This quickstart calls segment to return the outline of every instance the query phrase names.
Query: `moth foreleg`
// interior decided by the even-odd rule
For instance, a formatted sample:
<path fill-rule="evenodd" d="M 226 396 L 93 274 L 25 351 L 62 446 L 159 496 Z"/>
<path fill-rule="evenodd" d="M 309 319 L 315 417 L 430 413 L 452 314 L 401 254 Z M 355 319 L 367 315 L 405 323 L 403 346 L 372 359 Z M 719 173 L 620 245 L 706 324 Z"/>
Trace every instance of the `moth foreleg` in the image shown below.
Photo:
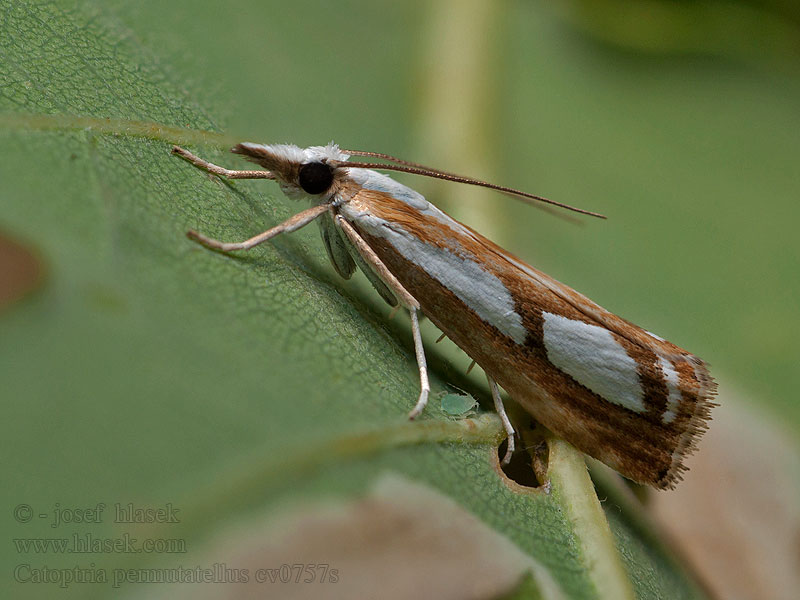
<path fill-rule="evenodd" d="M 507 447 L 506 452 L 502 460 L 502 464 L 508 464 L 515 449 L 515 431 L 508 417 L 501 397 L 499 388 L 497 384 L 491 377 L 487 375 L 489 385 L 494 402 L 496 410 L 507 433 Z"/>
<path fill-rule="evenodd" d="M 427 403 L 430 390 L 425 354 L 420 331 L 418 313 L 420 303 L 408 292 L 347 220 L 340 215 L 336 215 L 335 221 L 355 247 L 363 259 L 409 311 L 411 319 L 416 358 L 419 370 L 421 392 L 417 403 L 408 416 L 413 419 L 420 415 Z"/>
<path fill-rule="evenodd" d="M 230 170 L 209 162 L 178 146 L 172 146 L 172 153 L 177 155 L 191 163 L 195 166 L 212 174 L 231 179 L 275 179 L 275 175 L 266 170 Z"/>

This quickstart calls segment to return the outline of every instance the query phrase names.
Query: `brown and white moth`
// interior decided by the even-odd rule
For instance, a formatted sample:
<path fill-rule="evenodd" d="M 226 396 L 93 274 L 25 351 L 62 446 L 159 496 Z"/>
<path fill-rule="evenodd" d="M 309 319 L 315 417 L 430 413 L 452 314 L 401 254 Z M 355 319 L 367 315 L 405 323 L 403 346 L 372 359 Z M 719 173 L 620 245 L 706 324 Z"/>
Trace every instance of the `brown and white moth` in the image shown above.
<path fill-rule="evenodd" d="M 506 462 L 513 450 L 514 431 L 503 408 L 498 385 L 550 430 L 632 480 L 661 488 L 672 488 L 682 477 L 685 457 L 695 450 L 699 437 L 706 430 L 716 386 L 703 361 L 679 347 L 603 309 L 584 296 L 530 266 L 432 205 L 420 194 L 374 169 L 401 171 L 487 187 L 530 200 L 540 201 L 596 216 L 601 216 L 516 190 L 432 169 L 379 153 L 340 150 L 334 143 L 302 149 L 296 146 L 241 143 L 231 149 L 267 170 L 233 171 L 212 164 L 177 146 L 172 151 L 207 172 L 229 178 L 259 178 L 276 180 L 287 197 L 312 199 L 313 206 L 243 243 L 222 243 L 190 230 L 187 236 L 210 248 L 222 251 L 246 250 L 317 220 L 328 255 L 336 271 L 347 280 L 359 266 L 382 297 L 391 305 L 401 304 L 409 310 L 421 383 L 420 396 L 409 417 L 419 416 L 428 401 L 429 385 L 418 319 L 420 311 L 485 370 L 496 406 L 510 439 Z M 389 163 L 350 161 L 351 156 L 378 158 Z"/>

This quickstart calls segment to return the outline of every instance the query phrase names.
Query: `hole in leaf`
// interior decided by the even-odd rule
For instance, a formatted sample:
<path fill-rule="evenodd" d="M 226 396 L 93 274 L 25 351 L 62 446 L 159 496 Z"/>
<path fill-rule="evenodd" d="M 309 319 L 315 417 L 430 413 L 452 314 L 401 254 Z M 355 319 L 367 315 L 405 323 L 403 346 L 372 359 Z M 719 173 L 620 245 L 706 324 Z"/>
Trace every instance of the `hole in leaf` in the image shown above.
<path fill-rule="evenodd" d="M 520 434 L 516 450 L 512 455 L 509 465 L 500 465 L 503 472 L 508 478 L 521 486 L 531 488 L 539 488 L 547 482 L 547 471 L 549 452 L 546 442 L 542 434 L 538 432 L 534 422 L 529 422 L 527 431 L 518 431 Z M 507 441 L 503 441 L 498 450 L 498 460 L 505 456 Z"/>

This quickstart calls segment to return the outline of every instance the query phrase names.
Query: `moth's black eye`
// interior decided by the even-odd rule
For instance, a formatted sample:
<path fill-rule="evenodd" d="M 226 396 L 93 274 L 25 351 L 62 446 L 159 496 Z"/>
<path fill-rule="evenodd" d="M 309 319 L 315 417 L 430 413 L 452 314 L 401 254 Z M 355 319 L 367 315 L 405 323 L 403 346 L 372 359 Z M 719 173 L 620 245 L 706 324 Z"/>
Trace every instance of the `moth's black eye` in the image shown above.
<path fill-rule="evenodd" d="M 324 192 L 329 189 L 333 181 L 333 173 L 332 169 L 329 165 L 319 162 L 306 163 L 300 167 L 298 181 L 301 187 L 306 193 L 316 195 Z"/>

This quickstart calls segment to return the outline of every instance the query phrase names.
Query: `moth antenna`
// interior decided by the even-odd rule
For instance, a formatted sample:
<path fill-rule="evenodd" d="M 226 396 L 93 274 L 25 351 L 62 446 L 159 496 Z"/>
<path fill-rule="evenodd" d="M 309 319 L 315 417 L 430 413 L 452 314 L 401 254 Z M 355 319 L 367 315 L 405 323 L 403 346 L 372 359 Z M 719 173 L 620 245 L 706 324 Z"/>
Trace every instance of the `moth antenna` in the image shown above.
<path fill-rule="evenodd" d="M 366 162 L 336 161 L 329 161 L 332 165 L 338 167 L 361 168 L 402 172 L 420 175 L 450 181 L 492 189 L 513 196 L 535 206 L 539 202 L 555 206 L 578 213 L 606 220 L 606 216 L 599 213 L 579 208 L 546 198 L 509 187 L 497 185 L 484 181 L 431 168 L 420 164 L 402 160 L 387 154 L 367 152 L 343 150 L 347 154 L 377 158 L 393 161 L 398 164 L 390 164 Z"/>
<path fill-rule="evenodd" d="M 458 176 L 455 174 L 428 167 L 419 163 L 408 161 L 385 153 L 361 151 L 347 150 L 342 150 L 343 153 L 353 156 L 359 156 L 383 159 L 398 164 L 408 166 L 434 172 L 437 172 L 449 175 Z"/>

